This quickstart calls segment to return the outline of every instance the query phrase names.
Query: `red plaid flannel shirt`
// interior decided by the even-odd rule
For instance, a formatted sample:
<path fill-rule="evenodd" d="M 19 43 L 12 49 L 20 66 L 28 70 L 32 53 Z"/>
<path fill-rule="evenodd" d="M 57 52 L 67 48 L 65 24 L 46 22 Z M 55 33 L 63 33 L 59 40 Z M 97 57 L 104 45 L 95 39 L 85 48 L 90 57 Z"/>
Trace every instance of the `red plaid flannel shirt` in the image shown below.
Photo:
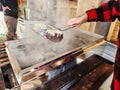
<path fill-rule="evenodd" d="M 113 0 L 112 0 L 107 3 L 104 3 L 100 5 L 100 7 L 93 9 L 87 11 L 88 18 L 88 22 L 93 21 L 103 21 L 105 22 L 110 21 L 114 21 L 117 17 L 120 22 L 120 0 L 117 1 Z M 114 90 L 120 90 L 120 33 L 119 31 L 117 46 L 118 44 L 118 50 L 116 55 L 115 64 L 114 75 L 113 82 L 111 86 L 111 89 Z M 120 30 L 120 27 L 119 28 Z"/>
<path fill-rule="evenodd" d="M 120 22 L 120 3 L 119 5 L 120 0 L 118 1 L 110 0 L 112 1 L 110 1 L 107 3 L 100 4 L 102 5 L 98 8 L 97 8 L 90 10 L 87 11 L 88 18 L 88 22 L 91 21 L 104 21 L 104 22 L 109 21 L 113 21 L 117 18 L 118 18 Z"/>

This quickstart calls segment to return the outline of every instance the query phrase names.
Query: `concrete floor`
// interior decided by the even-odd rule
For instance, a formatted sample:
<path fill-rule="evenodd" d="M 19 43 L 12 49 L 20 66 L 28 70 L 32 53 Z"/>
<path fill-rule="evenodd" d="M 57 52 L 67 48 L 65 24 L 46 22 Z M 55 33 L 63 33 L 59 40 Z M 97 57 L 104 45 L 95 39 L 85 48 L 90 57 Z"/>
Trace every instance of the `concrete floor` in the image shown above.
<path fill-rule="evenodd" d="M 110 86 L 113 78 L 113 73 L 108 77 L 109 78 L 105 80 L 105 81 L 98 90 L 110 90 Z"/>

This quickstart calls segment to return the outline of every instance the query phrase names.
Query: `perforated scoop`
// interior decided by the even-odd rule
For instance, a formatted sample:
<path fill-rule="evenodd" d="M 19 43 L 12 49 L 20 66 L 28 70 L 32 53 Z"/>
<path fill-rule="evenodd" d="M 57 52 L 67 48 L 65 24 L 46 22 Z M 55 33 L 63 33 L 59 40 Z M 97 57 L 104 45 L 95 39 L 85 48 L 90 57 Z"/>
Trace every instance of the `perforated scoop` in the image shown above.
<path fill-rule="evenodd" d="M 63 31 L 65 31 L 75 27 L 75 25 L 66 26 L 61 28 L 58 28 L 54 26 L 50 25 L 40 24 L 36 24 L 38 25 L 35 25 L 33 29 L 34 29 L 34 31 L 45 37 L 50 40 L 54 42 L 60 42 L 63 38 Z"/>

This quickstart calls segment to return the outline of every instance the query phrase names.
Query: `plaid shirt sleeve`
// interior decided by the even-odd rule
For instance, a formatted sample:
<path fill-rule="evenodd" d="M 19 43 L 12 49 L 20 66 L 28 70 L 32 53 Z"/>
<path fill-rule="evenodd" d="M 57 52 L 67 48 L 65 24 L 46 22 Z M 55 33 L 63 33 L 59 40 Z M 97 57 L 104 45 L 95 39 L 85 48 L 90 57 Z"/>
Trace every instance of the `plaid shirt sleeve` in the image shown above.
<path fill-rule="evenodd" d="M 112 0 L 107 3 L 104 3 L 100 5 L 100 7 L 93 9 L 89 10 L 86 12 L 88 16 L 88 22 L 93 21 L 105 21 L 103 22 L 109 21 L 113 21 L 117 18 L 120 17 L 119 14 L 118 9 L 119 11 L 118 7 L 119 9 L 119 5 L 117 1 L 114 1 Z"/>
<path fill-rule="evenodd" d="M 105 4 L 100 5 L 100 7 L 93 9 L 89 10 L 86 12 L 88 16 L 88 22 L 91 21 L 105 21 L 103 22 L 110 21 L 114 21 L 117 17 L 120 22 L 120 3 L 119 5 L 120 1 L 120 0 L 117 1 L 113 0 L 112 0 L 107 3 L 103 3 Z M 114 75 L 113 82 L 111 86 L 111 90 L 120 90 L 120 33 L 119 31 L 118 38 L 118 42 L 117 44 L 118 48 L 115 60 L 114 68 L 115 66 L 114 71 Z"/>

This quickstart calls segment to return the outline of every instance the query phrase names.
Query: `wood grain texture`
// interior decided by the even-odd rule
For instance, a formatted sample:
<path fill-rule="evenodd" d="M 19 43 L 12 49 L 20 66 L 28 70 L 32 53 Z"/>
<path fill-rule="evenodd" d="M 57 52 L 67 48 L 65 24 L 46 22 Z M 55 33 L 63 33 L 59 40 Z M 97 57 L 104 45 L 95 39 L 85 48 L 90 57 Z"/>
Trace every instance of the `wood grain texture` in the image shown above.
<path fill-rule="evenodd" d="M 118 35 L 119 27 L 120 21 L 119 23 L 118 19 L 116 19 L 115 22 L 112 22 L 108 33 L 107 40 L 110 41 L 116 42 Z"/>
<path fill-rule="evenodd" d="M 113 64 L 108 63 L 104 63 L 98 67 L 86 75 L 74 86 L 69 90 L 98 90 L 102 83 L 110 76 L 113 71 Z"/>

